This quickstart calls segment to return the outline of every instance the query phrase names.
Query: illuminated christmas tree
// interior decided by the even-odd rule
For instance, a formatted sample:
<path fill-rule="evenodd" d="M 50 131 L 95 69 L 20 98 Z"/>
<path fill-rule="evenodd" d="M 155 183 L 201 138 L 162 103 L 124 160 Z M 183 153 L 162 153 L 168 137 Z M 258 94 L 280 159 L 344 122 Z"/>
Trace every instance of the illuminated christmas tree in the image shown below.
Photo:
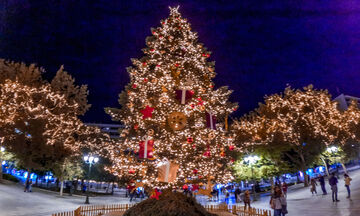
<path fill-rule="evenodd" d="M 121 109 L 107 108 L 106 111 L 114 120 L 122 122 L 126 127 L 122 132 L 122 141 L 120 145 L 109 147 L 111 158 L 114 164 L 109 170 L 119 176 L 125 176 L 135 179 L 143 179 L 144 183 L 153 186 L 180 184 L 189 180 L 206 181 L 210 178 L 218 182 L 228 182 L 232 177 L 229 167 L 232 163 L 235 150 L 232 137 L 227 131 L 227 116 L 237 108 L 237 104 L 227 102 L 231 92 L 227 87 L 222 87 L 215 90 L 212 80 L 215 76 L 214 67 L 214 62 L 207 61 L 211 53 L 201 44 L 197 42 L 197 34 L 191 31 L 190 24 L 182 17 L 177 8 L 170 8 L 170 16 L 166 19 L 161 21 L 161 26 L 151 30 L 153 35 L 146 39 L 146 47 L 143 51 L 145 56 L 140 59 L 132 59 L 133 66 L 128 68 L 130 82 L 120 96 Z"/>

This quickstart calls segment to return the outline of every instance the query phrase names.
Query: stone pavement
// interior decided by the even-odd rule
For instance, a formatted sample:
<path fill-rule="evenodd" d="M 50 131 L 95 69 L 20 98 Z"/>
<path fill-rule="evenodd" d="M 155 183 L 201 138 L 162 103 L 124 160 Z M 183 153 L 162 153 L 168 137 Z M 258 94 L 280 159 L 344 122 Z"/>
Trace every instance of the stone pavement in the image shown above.
<path fill-rule="evenodd" d="M 352 193 L 352 199 L 346 199 L 347 194 L 344 185 L 343 176 L 339 181 L 339 203 L 332 203 L 331 194 L 324 196 L 320 195 L 322 190 L 318 187 L 319 195 L 311 195 L 309 188 L 305 188 L 300 185 L 293 186 L 289 188 L 288 199 L 288 204 L 289 216 L 360 216 L 360 169 L 349 173 L 353 180 L 351 185 Z M 8 184 L 0 184 L 0 216 L 48 216 L 55 212 L 69 211 L 75 209 L 80 205 L 84 205 L 85 197 L 76 195 L 71 197 L 67 195 L 60 197 L 58 193 L 46 191 L 41 189 L 33 188 L 33 193 L 24 193 L 22 185 Z M 122 194 L 116 194 L 113 196 L 106 196 L 90 197 L 90 203 L 94 205 L 99 204 L 129 203 L 129 198 L 124 198 Z M 269 209 L 269 196 L 261 196 L 258 201 L 252 203 L 253 207 Z M 199 196 L 198 199 L 202 204 L 216 204 L 216 202 L 207 202 L 207 198 Z M 327 184 L 327 189 L 330 194 L 330 188 Z"/>
<path fill-rule="evenodd" d="M 338 193 L 338 199 L 341 201 L 337 203 L 332 203 L 331 191 L 327 180 L 326 189 L 329 195 L 322 195 L 320 186 L 317 187 L 318 195 L 312 195 L 309 188 L 303 188 L 301 184 L 290 188 L 287 199 L 288 205 L 289 216 L 360 216 L 360 170 L 356 170 L 349 173 L 350 177 L 354 180 L 351 183 L 351 199 L 346 198 L 347 194 L 346 189 L 344 186 L 344 180 L 342 175 L 340 179 L 338 185 L 339 192 Z M 253 207 L 262 208 L 269 208 L 269 197 L 263 197 L 261 200 L 253 203 Z"/>

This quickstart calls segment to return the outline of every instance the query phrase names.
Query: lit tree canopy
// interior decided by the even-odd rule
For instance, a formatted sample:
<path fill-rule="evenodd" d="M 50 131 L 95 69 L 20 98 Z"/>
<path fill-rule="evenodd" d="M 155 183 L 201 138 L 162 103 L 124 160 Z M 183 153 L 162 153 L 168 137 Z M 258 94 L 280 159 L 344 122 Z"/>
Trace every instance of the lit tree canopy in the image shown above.
<path fill-rule="evenodd" d="M 265 102 L 256 109 L 253 115 L 256 115 L 252 119 L 250 130 L 257 132 L 253 135 L 259 143 L 265 144 L 270 152 L 279 152 L 288 159 L 304 172 L 314 161 L 319 154 L 325 150 L 326 146 L 335 142 L 345 142 L 340 134 L 344 125 L 340 111 L 337 108 L 337 104 L 331 100 L 331 97 L 326 90 L 315 90 L 311 85 L 301 90 L 295 90 L 287 87 L 283 94 L 276 94 L 265 97 Z M 242 122 L 234 123 L 236 129 Z"/>
<path fill-rule="evenodd" d="M 44 69 L 38 67 L 34 64 L 32 64 L 28 66 L 24 63 L 19 63 L 15 62 L 7 61 L 3 59 L 0 59 L 0 83 L 3 83 L 8 79 L 13 81 L 17 81 L 22 84 L 30 86 L 39 86 L 43 84 L 42 75 L 44 73 Z"/>
<path fill-rule="evenodd" d="M 55 163 L 62 160 L 72 152 L 79 151 L 79 145 L 74 145 L 72 135 L 81 123 L 70 111 L 76 109 L 76 104 L 70 106 L 64 96 L 54 93 L 49 85 L 44 84 L 41 88 L 32 87 L 8 80 L 0 86 L 0 104 L 2 108 L 0 112 L 0 133 L 6 148 L 18 158 L 21 165 L 27 168 L 41 168 L 46 167 L 48 162 Z"/>
<path fill-rule="evenodd" d="M 76 111 L 77 115 L 84 115 L 87 110 L 92 106 L 88 104 L 87 98 L 88 94 L 87 86 L 83 85 L 79 86 L 75 85 L 75 79 L 69 74 L 65 71 L 64 70 L 63 66 L 62 65 L 58 71 L 57 70 L 56 76 L 52 79 L 51 83 L 51 87 L 53 91 L 58 92 L 56 93 L 64 94 L 67 99 L 69 103 L 76 104 L 77 104 L 77 109 Z"/>
<path fill-rule="evenodd" d="M 91 136 L 93 139 L 94 130 L 84 125 L 77 116 L 84 114 L 90 106 L 87 102 L 88 91 L 85 85 L 79 86 L 75 85 L 73 78 L 61 67 L 50 84 L 42 79 L 42 75 L 45 71 L 41 68 L 37 67 L 33 64 L 28 66 L 23 63 L 19 63 L 11 62 L 0 59 L 0 103 L 2 108 L 0 111 L 0 135 L 7 150 L 14 154 L 20 166 L 29 169 L 52 169 L 60 179 L 67 175 L 66 165 L 76 165 L 82 149 L 92 147 L 94 142 L 88 142 Z"/>
<path fill-rule="evenodd" d="M 122 109 L 107 108 L 106 112 L 115 120 L 120 121 L 127 127 L 124 132 L 124 143 L 113 151 L 112 158 L 114 165 L 111 169 L 118 175 L 126 175 L 130 173 L 135 177 L 141 177 L 148 184 L 155 185 L 160 182 L 157 178 L 159 174 L 158 163 L 167 160 L 179 165 L 176 179 L 173 183 L 183 182 L 187 178 L 197 179 L 210 177 L 223 182 L 232 178 L 228 167 L 231 163 L 231 155 L 233 150 L 232 139 L 223 129 L 226 125 L 225 121 L 219 122 L 220 119 L 224 119 L 236 109 L 237 105 L 227 102 L 231 92 L 227 87 L 222 87 L 215 90 L 212 80 L 215 76 L 214 63 L 207 61 L 211 53 L 201 44 L 197 42 L 197 34 L 191 31 L 190 24 L 182 17 L 177 8 L 171 8 L 170 15 L 167 19 L 161 21 L 161 27 L 151 29 L 153 35 L 145 40 L 147 46 L 143 51 L 145 56 L 140 59 L 132 59 L 133 66 L 128 68 L 130 82 L 120 96 L 119 101 Z M 153 142 L 153 149 L 149 159 L 142 159 L 141 144 Z"/>

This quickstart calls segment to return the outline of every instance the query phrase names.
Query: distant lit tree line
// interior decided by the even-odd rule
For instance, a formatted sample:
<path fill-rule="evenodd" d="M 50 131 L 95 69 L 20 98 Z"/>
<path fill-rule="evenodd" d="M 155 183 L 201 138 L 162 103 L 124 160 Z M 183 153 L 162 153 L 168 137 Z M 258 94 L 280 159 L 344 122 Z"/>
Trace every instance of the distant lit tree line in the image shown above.
<path fill-rule="evenodd" d="M 302 89 L 294 89 L 287 87 L 283 93 L 265 96 L 264 103 L 259 104 L 258 108 L 234 122 L 232 129 L 236 135 L 237 143 L 243 146 L 245 150 L 242 155 L 253 154 L 261 155 L 261 159 L 258 164 L 259 169 L 257 171 L 259 177 L 277 176 L 289 172 L 296 172 L 300 169 L 304 174 L 304 181 L 307 186 L 308 182 L 306 171 L 310 167 L 323 164 L 328 172 L 328 165 L 332 163 L 341 163 L 346 171 L 345 163 L 352 159 L 358 157 L 360 133 L 359 134 L 360 114 L 357 101 L 353 101 L 350 105 L 348 109 L 343 111 L 338 109 L 337 102 L 332 100 L 330 94 L 325 90 L 317 90 L 310 85 Z M 239 177 L 243 177 L 243 170 L 248 169 L 244 163 L 239 161 L 235 167 L 235 174 Z"/>

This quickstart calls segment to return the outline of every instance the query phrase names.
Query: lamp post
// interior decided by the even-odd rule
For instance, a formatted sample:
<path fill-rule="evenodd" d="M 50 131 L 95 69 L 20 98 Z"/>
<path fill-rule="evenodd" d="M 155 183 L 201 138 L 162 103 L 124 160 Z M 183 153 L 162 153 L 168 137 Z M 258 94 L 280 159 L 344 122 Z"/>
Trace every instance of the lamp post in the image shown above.
<path fill-rule="evenodd" d="M 335 155 L 338 151 L 338 147 L 334 146 L 330 146 L 332 147 L 329 147 L 326 149 L 328 153 L 329 153 L 335 158 L 336 170 L 337 177 L 339 177 L 338 168 L 338 164 L 336 163 L 338 163 L 337 159 L 337 155 Z"/>
<path fill-rule="evenodd" d="M 88 164 L 89 164 L 88 179 L 88 183 L 86 193 L 86 197 L 85 204 L 90 204 L 89 201 L 89 195 L 90 181 L 90 177 L 92 164 L 98 163 L 99 159 L 98 157 L 90 156 L 84 156 L 84 158 L 83 158 L 85 163 Z"/>
<path fill-rule="evenodd" d="M 2 159 L 3 153 L 5 150 L 5 149 L 2 145 L 0 148 L 0 182 L 2 179 L 2 169 L 3 163 Z"/>
<path fill-rule="evenodd" d="M 260 158 L 256 155 L 251 155 L 246 157 L 245 156 L 244 161 L 250 165 L 251 169 L 252 176 L 251 177 L 253 181 L 253 185 L 252 189 L 254 196 L 254 200 L 256 200 L 255 182 L 254 179 L 254 171 L 253 166 Z"/>

